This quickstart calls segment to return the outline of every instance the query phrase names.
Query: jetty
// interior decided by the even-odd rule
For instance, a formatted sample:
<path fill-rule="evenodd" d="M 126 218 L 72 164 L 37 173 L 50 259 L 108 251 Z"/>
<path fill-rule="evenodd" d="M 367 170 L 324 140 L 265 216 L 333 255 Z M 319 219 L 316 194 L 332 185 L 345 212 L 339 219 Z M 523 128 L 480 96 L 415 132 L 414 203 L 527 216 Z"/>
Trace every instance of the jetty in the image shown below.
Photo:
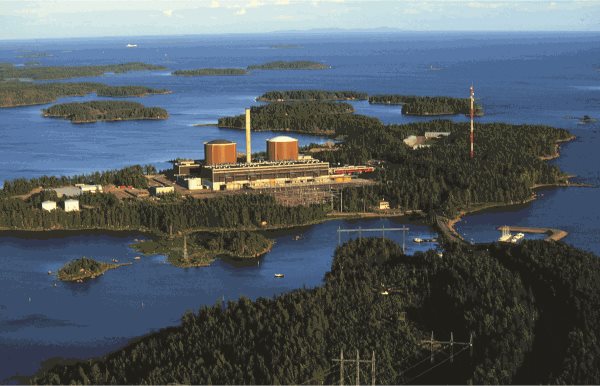
<path fill-rule="evenodd" d="M 548 234 L 544 241 L 558 241 L 564 238 L 568 235 L 568 232 L 558 229 L 553 228 L 535 227 L 505 226 L 501 226 L 497 228 L 499 231 L 503 231 L 504 229 L 508 228 L 512 231 L 516 232 L 536 234 Z"/>

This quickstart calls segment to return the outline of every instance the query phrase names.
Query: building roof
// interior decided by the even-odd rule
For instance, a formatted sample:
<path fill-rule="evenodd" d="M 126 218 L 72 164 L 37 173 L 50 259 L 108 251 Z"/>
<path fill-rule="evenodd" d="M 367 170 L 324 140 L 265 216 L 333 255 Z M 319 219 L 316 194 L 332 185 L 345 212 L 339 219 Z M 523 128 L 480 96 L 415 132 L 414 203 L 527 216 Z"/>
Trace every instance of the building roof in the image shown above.
<path fill-rule="evenodd" d="M 75 199 L 69 199 L 65 200 L 65 203 L 79 203 L 79 201 Z"/>
<path fill-rule="evenodd" d="M 214 145 L 230 144 L 234 144 L 236 143 L 228 140 L 222 139 L 215 139 L 217 140 L 208 141 L 210 142 L 205 142 L 205 144 Z"/>
<path fill-rule="evenodd" d="M 277 136 L 268 140 L 268 141 L 273 142 L 294 142 L 298 141 L 297 139 L 287 136 Z"/>

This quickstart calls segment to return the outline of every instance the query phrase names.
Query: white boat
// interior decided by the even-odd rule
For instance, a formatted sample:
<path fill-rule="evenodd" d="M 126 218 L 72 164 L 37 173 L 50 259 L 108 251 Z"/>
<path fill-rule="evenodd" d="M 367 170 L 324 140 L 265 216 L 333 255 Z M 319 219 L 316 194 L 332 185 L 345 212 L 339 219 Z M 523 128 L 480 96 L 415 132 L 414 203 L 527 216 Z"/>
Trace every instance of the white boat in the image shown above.
<path fill-rule="evenodd" d="M 416 243 L 422 243 L 423 241 L 422 239 L 417 237 L 418 238 L 414 238 L 413 241 Z"/>
<path fill-rule="evenodd" d="M 275 273 L 274 276 L 276 278 L 283 278 L 284 276 L 284 274 L 282 273 Z"/>
<path fill-rule="evenodd" d="M 129 48 L 135 48 L 139 46 L 136 44 L 127 44 L 126 47 Z"/>
<path fill-rule="evenodd" d="M 140 256 L 136 256 L 135 255 L 134 260 L 139 260 L 142 258 Z"/>

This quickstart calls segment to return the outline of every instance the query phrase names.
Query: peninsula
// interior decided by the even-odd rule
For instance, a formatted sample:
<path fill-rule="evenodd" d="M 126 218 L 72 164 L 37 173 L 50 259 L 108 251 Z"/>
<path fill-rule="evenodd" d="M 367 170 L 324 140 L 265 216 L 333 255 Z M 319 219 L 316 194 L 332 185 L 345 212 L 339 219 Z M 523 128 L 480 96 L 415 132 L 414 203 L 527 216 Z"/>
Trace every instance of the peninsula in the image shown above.
<path fill-rule="evenodd" d="M 402 105 L 402 113 L 406 115 L 426 116 L 466 114 L 470 114 L 470 102 L 469 98 L 457 98 L 442 96 L 411 96 L 395 94 L 388 94 L 386 95 L 374 95 L 369 97 L 369 104 L 381 104 Z M 479 116 L 483 115 L 483 110 L 480 105 L 475 104 L 475 114 Z"/>
<path fill-rule="evenodd" d="M 119 101 L 94 101 L 88 102 L 58 104 L 43 110 L 43 116 L 61 118 L 67 119 L 74 123 L 91 123 L 99 121 L 147 120 L 164 119 L 168 119 L 168 113 L 165 109 L 157 107 L 147 107 L 137 102 Z"/>
<path fill-rule="evenodd" d="M 154 89 L 142 86 L 110 86 L 99 83 L 86 82 L 76 83 L 64 83 L 60 82 L 44 83 L 37 83 L 17 81 L 0 82 L 0 107 L 14 107 L 50 103 L 61 97 L 72 96 L 82 96 L 96 92 L 97 96 L 110 97 L 139 97 L 156 94 L 167 94 L 172 91 L 161 89 Z"/>
<path fill-rule="evenodd" d="M 179 76 L 236 76 L 245 75 L 249 72 L 245 69 L 235 68 L 199 68 L 201 69 L 183 70 L 177 70 L 171 73 L 172 75 Z"/>
<path fill-rule="evenodd" d="M 274 61 L 266 63 L 257 65 L 253 65 L 247 66 L 248 70 L 319 70 L 328 69 L 332 67 L 330 66 L 319 62 L 309 61 Z"/>
<path fill-rule="evenodd" d="M 84 257 L 70 261 L 61 268 L 59 270 L 57 275 L 59 280 L 63 281 L 80 282 L 89 279 L 93 279 L 105 273 L 107 271 L 127 264 L 111 264 L 97 261 L 93 259 Z"/>
<path fill-rule="evenodd" d="M 156 70 L 162 70 L 167 69 L 163 66 L 154 65 L 138 62 L 131 62 L 122 64 L 87 66 L 46 66 L 24 67 L 18 67 L 8 64 L 0 66 L 0 79 L 27 79 L 40 80 L 63 79 L 85 77 L 93 77 L 100 76 L 108 72 L 119 73 L 123 73 L 133 71 Z"/>

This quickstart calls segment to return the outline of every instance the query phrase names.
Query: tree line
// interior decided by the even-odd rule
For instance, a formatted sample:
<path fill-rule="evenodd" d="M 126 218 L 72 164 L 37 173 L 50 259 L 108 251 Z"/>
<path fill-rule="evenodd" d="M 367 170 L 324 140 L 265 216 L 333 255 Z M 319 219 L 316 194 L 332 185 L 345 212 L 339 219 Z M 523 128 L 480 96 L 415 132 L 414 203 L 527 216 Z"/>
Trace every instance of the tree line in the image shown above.
<path fill-rule="evenodd" d="M 332 361 L 342 351 L 351 359 L 358 349 L 361 358 L 370 358 L 372 350 L 376 356 L 376 383 L 381 384 L 478 384 L 547 383 L 596 384 L 600 381 L 600 329 L 600 265 L 597 257 L 559 243 L 528 241 L 519 246 L 494 245 L 476 249 L 467 246 L 449 245 L 441 258 L 433 251 L 405 256 L 397 244 L 385 240 L 364 238 L 346 243 L 336 250 L 331 269 L 320 288 L 301 289 L 272 298 L 253 301 L 244 298 L 186 313 L 177 327 L 167 328 L 144 337 L 102 358 L 57 365 L 41 372 L 30 381 L 36 384 L 161 384 L 174 383 L 197 384 L 333 384 L 339 382 L 339 365 Z M 432 330 L 435 338 L 448 341 L 451 331 L 457 341 L 468 341 L 473 333 L 473 349 L 454 346 L 455 359 L 449 362 L 450 348 L 436 345 L 433 364 L 429 360 L 430 350 L 422 341 L 429 339 Z M 360 382 L 369 383 L 370 369 L 362 368 Z M 344 382 L 353 383 L 353 372 L 347 371 Z"/>
<path fill-rule="evenodd" d="M 147 107 L 140 103 L 127 101 L 93 101 L 89 102 L 74 102 L 54 105 L 42 111 L 45 117 L 58 117 L 68 119 L 75 123 L 84 123 L 100 121 L 129 120 L 152 119 L 168 119 L 168 113 L 165 109 L 158 107 Z"/>
<path fill-rule="evenodd" d="M 94 172 L 89 174 L 70 176 L 43 176 L 29 179 L 21 178 L 4 181 L 3 188 L 0 192 L 0 198 L 4 197 L 27 194 L 37 187 L 45 188 L 62 187 L 81 183 L 107 185 L 112 184 L 118 186 L 124 185 L 143 189 L 148 187 L 148 181 L 145 176 L 149 174 L 156 174 L 156 168 L 152 165 L 135 165 L 126 168 L 111 170 L 100 172 Z"/>
<path fill-rule="evenodd" d="M 243 75 L 247 75 L 247 70 L 238 68 L 199 68 L 201 69 L 181 70 L 172 71 L 172 75 L 181 76 L 224 76 Z"/>
<path fill-rule="evenodd" d="M 263 94 L 256 99 L 260 101 L 271 102 L 291 101 L 298 100 L 340 101 L 349 100 L 366 100 L 368 97 L 367 93 L 352 91 L 339 91 L 317 90 L 287 90 L 283 91 L 270 91 Z"/>

